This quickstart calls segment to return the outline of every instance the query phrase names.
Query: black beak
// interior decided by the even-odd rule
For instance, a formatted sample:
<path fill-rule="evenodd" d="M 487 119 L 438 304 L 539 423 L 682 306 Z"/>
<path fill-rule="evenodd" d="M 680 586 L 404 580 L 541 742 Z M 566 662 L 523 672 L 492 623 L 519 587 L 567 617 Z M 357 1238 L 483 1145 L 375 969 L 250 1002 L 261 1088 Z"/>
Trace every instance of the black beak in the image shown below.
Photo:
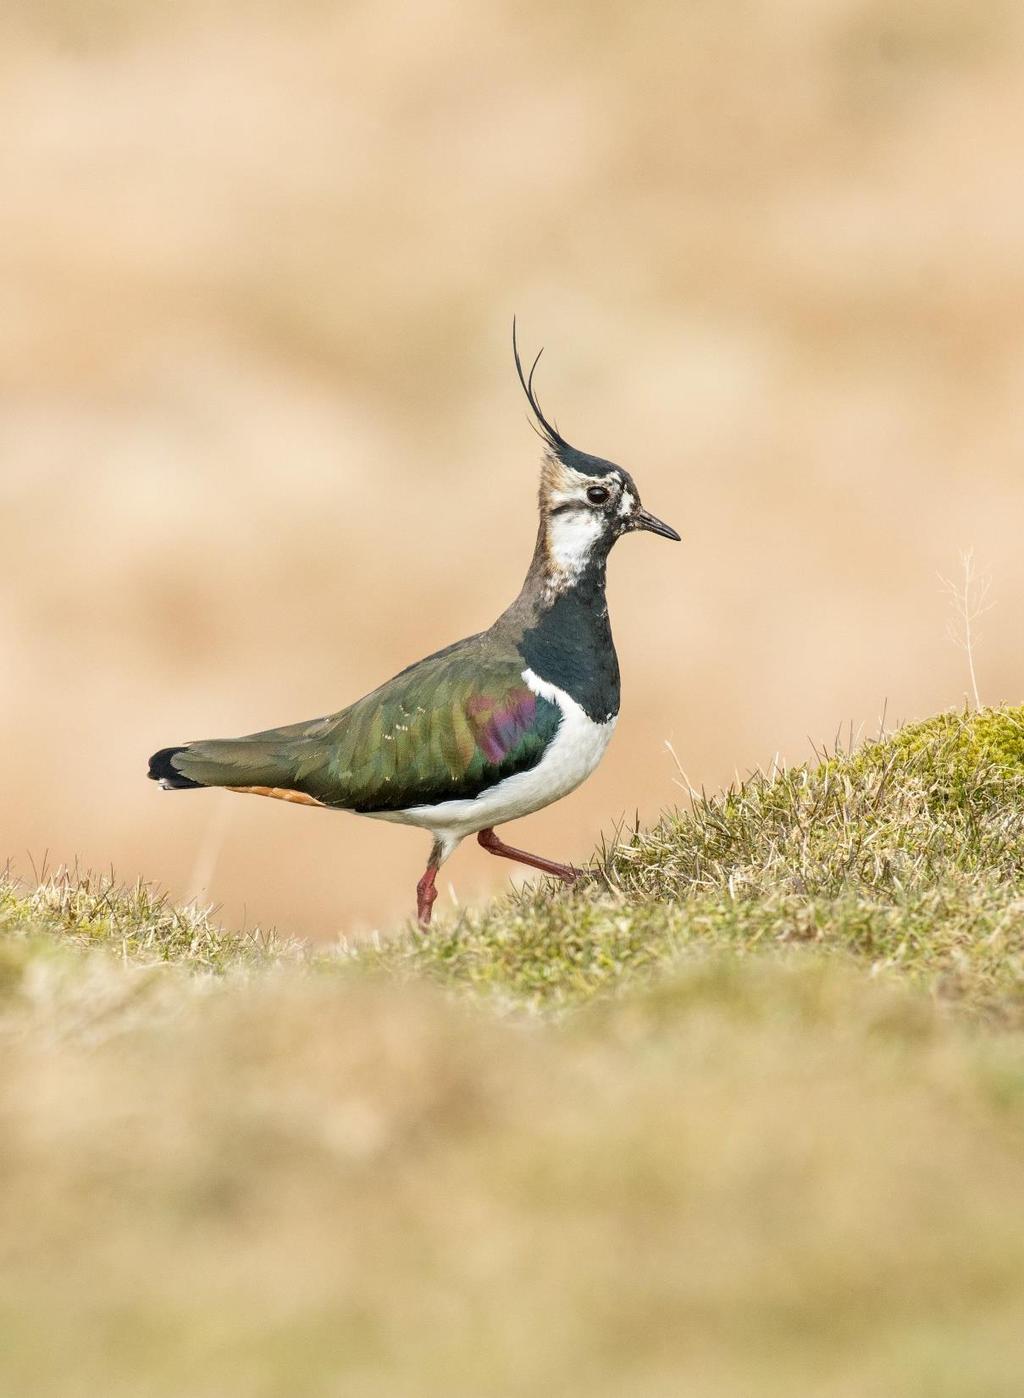
<path fill-rule="evenodd" d="M 651 532 L 674 541 L 681 541 L 681 536 L 668 525 L 644 509 L 640 509 L 632 516 L 632 528 Z"/>

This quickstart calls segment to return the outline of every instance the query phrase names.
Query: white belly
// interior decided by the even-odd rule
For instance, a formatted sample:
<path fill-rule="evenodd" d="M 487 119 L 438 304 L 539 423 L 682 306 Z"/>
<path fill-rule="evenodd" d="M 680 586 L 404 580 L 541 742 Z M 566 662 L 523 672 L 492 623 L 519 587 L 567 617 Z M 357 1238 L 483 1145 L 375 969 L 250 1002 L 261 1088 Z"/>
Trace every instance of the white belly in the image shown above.
<path fill-rule="evenodd" d="M 417 826 L 430 830 L 442 845 L 444 859 L 465 836 L 530 814 L 571 793 L 594 771 L 606 749 L 617 721 L 615 717 L 603 723 L 594 722 L 567 693 L 525 669 L 522 678 L 534 693 L 557 705 L 563 715 L 555 735 L 540 761 L 532 769 L 511 776 L 473 798 L 418 806 L 401 811 L 368 813 L 373 817 Z"/>

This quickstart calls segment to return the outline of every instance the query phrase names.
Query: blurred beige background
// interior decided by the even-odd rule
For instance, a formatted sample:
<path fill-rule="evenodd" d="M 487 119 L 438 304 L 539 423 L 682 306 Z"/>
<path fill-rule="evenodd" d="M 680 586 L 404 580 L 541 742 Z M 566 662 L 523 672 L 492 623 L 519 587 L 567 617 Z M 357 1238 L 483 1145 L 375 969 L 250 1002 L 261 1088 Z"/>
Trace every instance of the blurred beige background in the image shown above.
<path fill-rule="evenodd" d="M 143 775 L 153 748 L 192 737 L 237 734 L 338 708 L 418 656 L 489 623 L 517 590 L 533 543 L 537 448 L 513 374 L 508 332 L 515 311 L 527 345 L 546 344 L 540 395 L 570 439 L 633 470 L 648 506 L 681 529 L 684 545 L 630 538 L 613 555 L 610 599 L 625 681 L 622 721 L 603 768 L 576 797 L 509 830 L 509 838 L 557 857 L 581 859 L 622 814 L 650 817 L 680 795 L 668 739 L 693 784 L 714 787 L 776 755 L 798 761 L 839 727 L 920 716 L 964 700 L 966 658 L 945 635 L 949 608 L 938 579 L 972 545 L 998 605 L 983 621 L 977 663 L 983 700 L 1021 699 L 1024 475 L 1024 45 L 1020 7 L 991 0 L 518 4 L 130 3 L 126 0 L 6 0 L 0 24 L 0 850 L 18 869 L 75 860 L 222 904 L 224 918 L 318 936 L 388 925 L 409 912 L 427 848 L 422 833 L 223 793 L 163 795 Z M 465 844 L 442 877 L 464 902 L 504 883 L 510 868 Z"/>

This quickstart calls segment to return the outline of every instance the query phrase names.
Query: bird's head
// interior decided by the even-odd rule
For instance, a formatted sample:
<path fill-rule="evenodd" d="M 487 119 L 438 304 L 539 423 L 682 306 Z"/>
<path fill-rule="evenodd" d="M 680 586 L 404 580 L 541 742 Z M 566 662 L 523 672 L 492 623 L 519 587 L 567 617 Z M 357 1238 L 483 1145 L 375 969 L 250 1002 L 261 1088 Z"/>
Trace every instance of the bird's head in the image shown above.
<path fill-rule="evenodd" d="M 625 533 L 644 530 L 678 542 L 680 537 L 674 529 L 643 508 L 635 482 L 629 472 L 613 462 L 583 452 L 569 444 L 542 411 L 533 383 L 540 353 L 536 357 L 528 374 L 523 371 L 513 322 L 513 345 L 517 372 L 545 448 L 540 487 L 541 526 L 551 567 L 571 580 L 582 573 L 592 558 L 603 560 L 614 543 Z"/>

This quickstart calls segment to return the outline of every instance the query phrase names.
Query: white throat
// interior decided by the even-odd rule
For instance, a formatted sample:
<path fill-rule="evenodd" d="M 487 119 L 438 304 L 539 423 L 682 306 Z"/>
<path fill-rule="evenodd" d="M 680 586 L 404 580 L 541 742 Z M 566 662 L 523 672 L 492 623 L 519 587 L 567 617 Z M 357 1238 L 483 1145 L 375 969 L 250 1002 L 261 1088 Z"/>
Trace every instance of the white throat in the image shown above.
<path fill-rule="evenodd" d="M 593 548 L 603 530 L 602 518 L 589 510 L 568 510 L 547 518 L 546 546 L 553 588 L 558 590 L 573 585 L 587 568 Z"/>

